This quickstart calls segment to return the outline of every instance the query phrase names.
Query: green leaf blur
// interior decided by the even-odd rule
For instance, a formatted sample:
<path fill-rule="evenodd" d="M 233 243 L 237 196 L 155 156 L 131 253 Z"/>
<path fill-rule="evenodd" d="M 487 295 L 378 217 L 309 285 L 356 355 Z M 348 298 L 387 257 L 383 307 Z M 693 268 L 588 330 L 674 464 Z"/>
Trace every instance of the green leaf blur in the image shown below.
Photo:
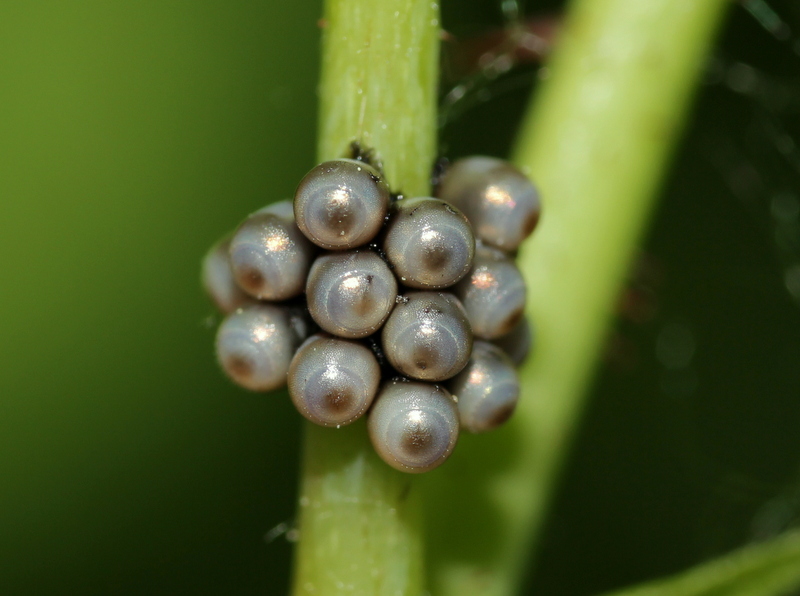
<path fill-rule="evenodd" d="M 265 547 L 264 534 L 294 516 L 299 421 L 284 395 L 245 394 L 220 375 L 213 356 L 214 310 L 199 288 L 199 261 L 209 245 L 257 207 L 292 195 L 297 180 L 313 164 L 318 50 L 317 3 L 220 2 L 5 2 L 0 4 L 0 247 L 2 262 L 0 333 L 0 583 L 5 594 L 248 593 L 286 580 L 290 549 L 283 537 Z"/>

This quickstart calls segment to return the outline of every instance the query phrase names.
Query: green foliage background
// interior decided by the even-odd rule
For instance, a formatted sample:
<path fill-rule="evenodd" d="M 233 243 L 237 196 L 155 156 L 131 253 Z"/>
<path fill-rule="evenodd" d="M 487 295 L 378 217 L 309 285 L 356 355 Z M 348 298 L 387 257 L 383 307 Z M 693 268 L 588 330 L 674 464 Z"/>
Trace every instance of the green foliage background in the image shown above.
<path fill-rule="evenodd" d="M 266 545 L 264 534 L 294 516 L 300 422 L 284 395 L 250 395 L 231 387 L 217 370 L 212 353 L 214 312 L 198 288 L 199 258 L 211 243 L 249 212 L 288 195 L 314 160 L 319 5 L 315 3 L 215 2 L 12 2 L 0 4 L 0 485 L 0 587 L 9 594 L 282 594 L 288 581 L 290 547 L 282 537 Z M 632 358 L 604 367 L 547 531 L 531 588 L 547 594 L 588 594 L 675 571 L 744 542 L 776 532 L 797 519 L 800 448 L 800 316 L 784 282 L 800 251 L 797 230 L 774 216 L 776 195 L 798 193 L 797 172 L 776 149 L 766 124 L 775 120 L 791 139 L 800 134 L 794 103 L 776 115 L 751 95 L 730 90 L 730 66 L 738 60 L 756 65 L 766 78 L 793 86 L 799 58 L 739 8 L 728 25 L 688 136 L 678 157 L 646 248 L 661 274 L 655 317 L 639 325 L 623 320 L 616 326 Z M 444 132 L 449 154 L 507 151 L 530 87 L 523 84 L 480 105 Z M 495 2 L 445 3 L 445 25 L 464 35 L 500 18 Z M 676 373 L 657 358 L 659 338 L 676 325 L 689 332 L 696 347 L 689 362 Z"/>
<path fill-rule="evenodd" d="M 33 2 L 0 3 L 0 252 L 2 256 L 0 406 L 0 584 L 6 594 L 267 593 L 264 585 L 286 584 L 289 548 L 282 540 L 265 547 L 264 532 L 293 516 L 300 422 L 283 396 L 243 394 L 220 375 L 213 358 L 213 310 L 199 289 L 199 259 L 213 241 L 262 204 L 291 196 L 296 182 L 313 163 L 319 5 L 315 3 L 222 2 Z"/>

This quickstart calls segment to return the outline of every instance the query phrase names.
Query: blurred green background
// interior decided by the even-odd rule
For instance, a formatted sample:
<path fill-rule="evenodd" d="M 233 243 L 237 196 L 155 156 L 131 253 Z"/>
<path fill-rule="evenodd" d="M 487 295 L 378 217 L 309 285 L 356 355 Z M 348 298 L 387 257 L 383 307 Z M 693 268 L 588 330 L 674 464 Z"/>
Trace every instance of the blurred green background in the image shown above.
<path fill-rule="evenodd" d="M 283 395 L 250 395 L 234 388 L 220 375 L 213 358 L 214 311 L 199 289 L 199 259 L 214 240 L 237 225 L 246 214 L 274 200 L 290 197 L 297 181 L 313 163 L 319 6 L 314 3 L 231 2 L 11 2 L 0 2 L 0 253 L 2 257 L 0 491 L 0 584 L 13 586 L 6 594 L 265 593 L 286 582 L 289 548 L 283 540 L 267 547 L 263 534 L 293 516 L 299 422 Z"/>
<path fill-rule="evenodd" d="M 264 540 L 272 528 L 293 522 L 301 425 L 284 394 L 254 395 L 233 388 L 217 370 L 211 350 L 216 316 L 199 288 L 199 261 L 208 246 L 252 210 L 292 194 L 296 182 L 313 164 L 320 4 L 223 1 L 109 3 L 92 0 L 59 3 L 11 0 L 0 4 L 0 356 L 0 591 L 9 594 L 282 594 L 288 584 L 290 545 L 283 537 Z M 588 594 L 673 571 L 796 523 L 800 504 L 800 156 L 794 142 L 800 140 L 800 10 L 788 1 L 737 3 L 707 72 L 690 130 L 680 150 L 613 337 L 528 587 L 541 594 Z M 506 154 L 535 77 L 534 66 L 521 66 L 512 76 L 489 83 L 443 131 L 443 152 Z M 450 0 L 443 5 L 445 26 L 461 38 L 502 22 L 500 2 Z M 562 2 L 530 2 L 528 12 L 558 11 Z"/>

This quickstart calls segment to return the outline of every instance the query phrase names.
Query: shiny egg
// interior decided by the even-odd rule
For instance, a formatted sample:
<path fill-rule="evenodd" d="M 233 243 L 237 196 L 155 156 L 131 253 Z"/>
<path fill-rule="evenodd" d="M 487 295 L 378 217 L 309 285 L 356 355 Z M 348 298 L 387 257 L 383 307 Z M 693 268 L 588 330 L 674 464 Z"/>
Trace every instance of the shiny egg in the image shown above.
<path fill-rule="evenodd" d="M 295 351 L 300 344 L 302 329 L 292 318 L 296 316 L 286 307 L 269 304 L 258 304 L 239 309 L 227 316 L 220 325 L 216 337 L 216 352 L 218 361 L 224 372 L 239 386 L 254 391 L 269 391 L 285 385 L 290 362 Z"/>
<path fill-rule="evenodd" d="M 506 161 L 492 157 L 474 156 L 455 161 L 445 173 L 439 185 L 437 196 L 462 210 L 473 226 L 476 237 L 489 244 L 505 251 L 514 251 L 534 229 L 539 221 L 541 208 L 538 190 L 521 171 Z"/>
<path fill-rule="evenodd" d="M 357 341 L 336 338 L 326 334 L 316 334 L 304 342 L 293 357 L 288 371 L 288 385 L 290 397 L 300 413 L 310 421 L 320 425 L 338 427 L 352 423 L 363 415 L 372 403 L 377 391 L 380 380 L 380 369 L 375 356 L 371 350 Z"/>
<path fill-rule="evenodd" d="M 527 293 L 524 280 L 513 259 L 501 251 L 490 247 L 478 245 L 472 268 L 468 275 L 452 288 L 453 293 L 460 299 L 467 313 L 474 335 L 479 338 L 492 340 L 510 332 L 523 316 Z"/>
<path fill-rule="evenodd" d="M 445 292 L 413 291 L 402 296 L 383 328 L 381 335 L 383 350 L 388 360 L 397 371 L 412 378 L 429 381 L 442 381 L 455 375 L 466 365 L 472 348 L 473 336 L 465 310 L 453 295 Z"/>
<path fill-rule="evenodd" d="M 457 398 L 459 417 L 462 428 L 473 433 L 479 433 L 494 429 L 508 420 L 513 413 L 518 401 L 520 392 L 520 383 L 512 361 L 502 350 L 493 344 L 476 339 L 470 360 L 465 368 L 448 383 L 449 390 Z"/>
<path fill-rule="evenodd" d="M 290 201 L 283 201 L 264 208 L 250 215 L 237 229 L 230 242 L 229 251 L 234 279 L 241 288 L 250 295 L 263 300 L 279 301 L 294 297 L 303 292 L 307 274 L 316 250 L 295 225 Z"/>
<path fill-rule="evenodd" d="M 426 383 L 395 380 L 388 382 L 381 388 L 368 418 L 368 430 L 371 441 L 378 455 L 392 467 L 404 472 L 419 473 L 434 469 L 444 462 L 454 450 L 459 434 L 459 424 L 456 404 L 452 396 L 442 387 Z"/>
<path fill-rule="evenodd" d="M 325 331 L 344 338 L 361 338 L 376 332 L 387 318 L 395 305 L 398 289 L 396 279 L 384 261 L 372 251 L 364 249 L 354 251 L 334 252 L 319 256 L 312 266 L 307 280 L 306 293 L 309 312 L 316 323 Z"/>
<path fill-rule="evenodd" d="M 255 302 L 253 298 L 244 292 L 235 281 L 232 270 L 229 253 L 230 235 L 215 244 L 204 257 L 201 266 L 201 281 L 206 293 L 220 311 L 226 314 L 234 311 L 239 308 Z"/>
<path fill-rule="evenodd" d="M 418 197 L 400 200 L 393 207 L 383 243 L 384 252 L 403 285 L 421 289 L 437 289 L 451 286 L 465 276 L 470 268 L 475 248 L 475 239 L 469 221 L 462 213 L 444 201 L 426 197 Z"/>
<path fill-rule="evenodd" d="M 294 211 L 298 227 L 315 244 L 328 250 L 339 250 L 357 247 L 369 242 L 375 237 L 382 226 L 390 205 L 390 191 L 380 173 L 373 167 L 363 162 L 350 159 L 338 159 L 319 164 L 306 175 L 297 188 L 294 199 Z"/>

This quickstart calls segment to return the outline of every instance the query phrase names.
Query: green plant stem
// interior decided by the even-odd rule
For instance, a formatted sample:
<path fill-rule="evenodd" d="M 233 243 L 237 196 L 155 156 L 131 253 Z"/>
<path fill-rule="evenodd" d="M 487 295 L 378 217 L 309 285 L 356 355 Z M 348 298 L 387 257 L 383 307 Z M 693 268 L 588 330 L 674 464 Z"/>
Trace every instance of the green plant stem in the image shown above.
<path fill-rule="evenodd" d="M 463 437 L 448 465 L 424 483 L 429 496 L 428 544 L 431 591 L 437 596 L 500 596 L 514 593 L 531 559 L 531 549 L 542 529 L 543 518 L 582 408 L 583 400 L 625 272 L 647 219 L 704 60 L 729 0 L 578 0 L 573 2 L 546 81 L 524 127 L 513 159 L 540 185 L 544 202 L 541 225 L 520 253 L 519 263 L 529 287 L 528 311 L 537 329 L 535 355 L 521 372 L 523 391 L 517 413 L 506 428 L 486 436 Z"/>
<path fill-rule="evenodd" d="M 800 586 L 800 532 L 793 531 L 766 542 L 748 546 L 674 576 L 657 580 L 611 593 L 609 596 L 770 596 L 784 594 Z"/>
<path fill-rule="evenodd" d="M 429 194 L 430 170 L 436 147 L 436 94 L 438 75 L 438 5 L 430 0 L 327 0 L 325 4 L 318 154 L 320 162 L 345 155 L 352 140 L 375 151 L 393 190 L 419 195 Z M 300 539 L 296 552 L 294 593 L 320 595 L 355 594 L 417 596 L 423 590 L 422 535 L 419 500 L 412 476 L 395 471 L 376 457 L 370 444 L 363 420 L 338 431 L 307 424 L 300 501 Z"/>

